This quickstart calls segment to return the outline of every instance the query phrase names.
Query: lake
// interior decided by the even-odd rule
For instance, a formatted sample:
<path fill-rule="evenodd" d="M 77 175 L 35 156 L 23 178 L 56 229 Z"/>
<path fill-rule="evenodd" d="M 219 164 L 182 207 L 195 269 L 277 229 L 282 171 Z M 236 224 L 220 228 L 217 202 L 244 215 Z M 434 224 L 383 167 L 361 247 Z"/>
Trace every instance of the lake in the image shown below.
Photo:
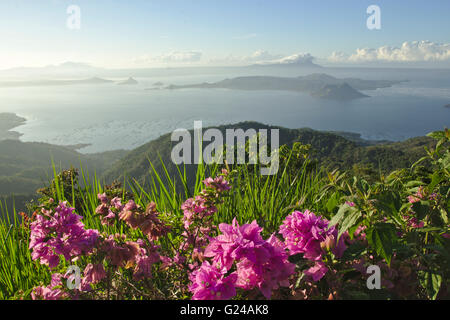
<path fill-rule="evenodd" d="M 443 106 L 450 103 L 450 70 L 398 69 L 353 69 L 323 68 L 319 72 L 341 77 L 355 77 L 365 79 L 410 80 L 392 87 L 364 92 L 372 97 L 345 102 L 321 100 L 302 93 L 278 91 L 248 91 L 217 89 L 144 90 L 159 81 L 165 84 L 185 84 L 216 81 L 232 77 L 255 74 L 265 75 L 298 76 L 306 74 L 301 70 L 277 70 L 268 68 L 236 73 L 204 74 L 164 77 L 134 78 L 140 83 L 135 86 L 119 86 L 115 84 L 40 87 L 0 88 L 0 112 L 12 112 L 27 119 L 27 123 L 14 129 L 23 134 L 21 141 L 37 141 L 63 145 L 86 143 L 91 145 L 79 151 L 88 153 L 119 149 L 131 149 L 178 128 L 192 129 L 194 120 L 203 120 L 203 127 L 249 120 L 292 128 L 308 127 L 319 130 L 335 130 L 356 132 L 369 139 L 401 140 L 421 135 L 450 126 L 450 109 Z"/>

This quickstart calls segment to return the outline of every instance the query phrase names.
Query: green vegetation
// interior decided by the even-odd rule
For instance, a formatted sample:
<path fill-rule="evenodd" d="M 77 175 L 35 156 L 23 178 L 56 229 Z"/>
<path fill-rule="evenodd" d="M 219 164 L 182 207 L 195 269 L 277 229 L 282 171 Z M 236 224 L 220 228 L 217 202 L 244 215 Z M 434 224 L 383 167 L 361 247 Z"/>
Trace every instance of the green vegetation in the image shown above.
<path fill-rule="evenodd" d="M 339 136 L 307 130 L 284 130 L 280 152 L 281 168 L 276 176 L 260 176 L 257 165 L 237 165 L 229 169 L 228 181 L 232 189 L 222 196 L 214 198 L 217 213 L 194 222 L 192 226 L 210 226 L 209 236 L 214 237 L 220 233 L 216 226 L 220 223 L 231 224 L 234 218 L 241 225 L 254 221 L 263 228 L 262 237 L 266 240 L 274 231 L 280 240 L 279 227 L 292 212 L 309 210 L 339 228 L 339 236 L 345 237 L 346 250 L 343 256 L 332 254 L 333 242 L 325 242 L 322 262 L 330 272 L 313 281 L 307 276 L 311 262 L 301 254 L 291 254 L 289 261 L 297 266 L 290 278 L 291 287 L 272 290 L 272 297 L 287 299 L 340 299 L 449 299 L 450 252 L 448 212 L 450 208 L 450 131 L 432 133 L 434 144 L 419 153 L 420 148 L 430 145 L 428 139 L 415 139 L 385 146 L 360 147 Z M 0 210 L 4 218 L 0 223 L 0 299 L 30 298 L 34 287 L 49 285 L 51 272 L 64 274 L 69 264 L 77 264 L 82 270 L 91 263 L 102 261 L 109 277 L 94 283 L 92 291 L 74 290 L 84 299 L 171 299 L 190 298 L 195 291 L 190 285 L 188 264 L 199 263 L 190 246 L 186 251 L 180 247 L 186 240 L 183 235 L 186 211 L 181 208 L 187 199 L 200 194 L 204 197 L 212 191 L 208 187 L 202 192 L 205 177 L 218 175 L 220 167 L 198 165 L 193 176 L 188 176 L 187 169 L 175 167 L 176 180 L 170 172 L 171 161 L 148 162 L 147 152 L 161 152 L 157 146 L 169 137 L 162 137 L 155 142 L 131 152 L 115 169 L 145 180 L 145 185 L 136 180 L 125 180 L 125 184 L 104 185 L 96 176 L 89 176 L 87 171 L 66 171 L 55 175 L 54 180 L 41 191 L 41 199 L 24 220 L 2 204 Z M 59 201 L 65 201 L 82 217 L 85 228 L 93 228 L 106 235 L 122 234 L 131 243 L 145 239 L 145 243 L 159 246 L 158 257 L 152 265 L 152 276 L 136 279 L 130 264 L 116 265 L 101 253 L 86 254 L 71 262 L 64 259 L 50 272 L 49 267 L 32 259 L 29 248 L 30 232 L 29 225 L 43 209 L 54 211 Z M 159 222 L 171 227 L 156 237 L 141 227 L 136 228 L 121 211 L 111 223 L 103 223 L 97 209 L 100 203 L 97 196 L 103 192 L 107 198 L 120 197 L 123 204 L 132 199 L 138 206 L 135 217 L 147 217 L 157 210 Z M 366 273 L 357 271 L 376 264 L 383 272 L 382 290 L 368 290 L 366 286 Z M 244 289 L 238 286 L 236 298 L 264 298 L 258 288 Z M 379 171 L 361 174 L 352 165 L 365 160 Z M 63 286 L 48 289 L 61 298 L 71 297 L 72 293 Z M 183 258 L 166 269 L 162 267 L 162 257 Z M 391 172 L 389 167 L 401 165 L 402 156 L 405 162 L 416 159 L 415 163 Z M 383 156 L 400 156 L 396 160 L 379 163 Z M 333 170 L 335 164 L 350 170 Z M 326 167 L 318 165 L 327 156 Z M 124 240 L 114 240 L 117 245 L 124 245 Z M 148 170 L 149 165 L 157 170 Z"/>
<path fill-rule="evenodd" d="M 346 170 L 353 170 L 360 173 L 365 172 L 376 177 L 380 172 L 388 172 L 395 169 L 407 167 L 425 155 L 425 147 L 429 148 L 434 145 L 433 139 L 426 137 L 413 138 L 402 142 L 377 144 L 372 141 L 367 141 L 354 134 L 339 132 L 325 132 L 308 129 L 289 129 L 281 127 L 270 126 L 255 122 L 244 122 L 232 125 L 225 125 L 217 127 L 224 135 L 226 129 L 241 129 L 246 130 L 252 128 L 256 130 L 265 129 L 279 129 L 280 145 L 291 147 L 296 143 L 310 145 L 313 153 L 309 156 L 322 166 L 331 171 L 335 169 Z M 163 173 L 162 163 L 164 163 L 171 179 L 177 179 L 178 172 L 170 157 L 172 148 L 179 142 L 172 142 L 169 133 L 138 148 L 131 151 L 104 173 L 103 177 L 108 183 L 118 178 L 121 182 L 125 177 L 131 180 L 135 180 L 144 185 L 148 180 L 148 176 L 150 168 L 149 161 L 153 164 L 155 169 L 159 174 Z M 186 165 L 186 173 L 189 180 L 194 179 L 197 169 L 195 165 Z"/>
<path fill-rule="evenodd" d="M 14 204 L 19 210 L 23 210 L 25 201 L 35 197 L 36 190 L 49 182 L 53 176 L 53 172 L 52 163 L 60 170 L 72 167 L 77 168 L 83 167 L 91 172 L 101 174 L 123 155 L 125 152 L 120 150 L 95 154 L 84 155 L 68 147 L 54 145 L 43 143 L 26 143 L 14 140 L 5 140 L 0 142 L 0 199 L 2 198 L 9 203 L 10 206 Z"/>

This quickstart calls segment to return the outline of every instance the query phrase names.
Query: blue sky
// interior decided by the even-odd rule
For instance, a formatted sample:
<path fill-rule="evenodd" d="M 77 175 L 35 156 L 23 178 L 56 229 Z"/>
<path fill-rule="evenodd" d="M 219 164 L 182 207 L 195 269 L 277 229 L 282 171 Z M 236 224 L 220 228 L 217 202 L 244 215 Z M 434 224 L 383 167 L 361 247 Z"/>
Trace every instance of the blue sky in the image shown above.
<path fill-rule="evenodd" d="M 343 52 L 338 56 L 345 62 L 385 59 L 381 53 L 365 52 L 349 58 L 358 47 L 375 49 L 388 46 L 388 59 L 409 59 L 405 54 L 413 55 L 413 60 L 423 59 L 430 63 L 448 64 L 450 57 L 450 0 L 421 1 L 415 0 L 347 0 L 343 1 L 327 0 L 318 1 L 286 0 L 94 0 L 0 0 L 0 68 L 19 66 L 35 66 L 68 61 L 81 61 L 101 66 L 121 67 L 193 64 L 237 64 L 259 59 L 253 55 L 259 50 L 261 59 L 274 60 L 298 53 L 309 53 L 323 62 L 335 52 Z M 381 8 L 381 30 L 370 30 L 366 27 L 367 7 L 374 4 Z M 71 30 L 65 25 L 68 16 L 66 12 L 68 5 L 78 5 L 81 11 L 81 30 Z M 400 52 L 394 50 L 404 42 L 427 41 L 419 54 L 411 53 L 411 46 Z M 430 49 L 430 54 L 421 52 Z"/>

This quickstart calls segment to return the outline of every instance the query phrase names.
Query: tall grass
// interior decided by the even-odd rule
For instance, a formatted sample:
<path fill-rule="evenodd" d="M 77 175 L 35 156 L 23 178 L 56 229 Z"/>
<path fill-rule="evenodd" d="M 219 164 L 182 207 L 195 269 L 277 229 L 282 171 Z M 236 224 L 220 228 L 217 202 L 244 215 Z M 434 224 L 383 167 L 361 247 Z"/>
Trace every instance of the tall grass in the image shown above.
<path fill-rule="evenodd" d="M 261 176 L 257 165 L 244 165 L 234 166 L 231 183 L 232 189 L 229 195 L 220 206 L 215 218 L 215 223 L 230 222 L 235 218 L 241 223 L 256 221 L 263 227 L 266 234 L 275 232 L 285 216 L 294 210 L 307 207 L 311 209 L 319 208 L 324 206 L 321 194 L 326 191 L 326 181 L 321 171 L 309 169 L 307 160 L 294 174 L 288 171 L 289 159 L 275 176 Z M 27 294 L 36 285 L 50 282 L 48 268 L 31 259 L 29 245 L 29 230 L 23 227 L 20 217 L 14 208 L 8 208 L 0 202 L 1 217 L 0 222 L 0 299 L 13 298 L 19 292 Z M 149 183 L 144 187 L 134 180 L 125 180 L 123 186 L 123 194 L 130 191 L 135 202 L 144 207 L 151 201 L 155 201 L 159 212 L 171 212 L 175 217 L 183 214 L 180 207 L 185 200 L 201 190 L 203 180 L 208 176 L 214 176 L 219 170 L 218 165 L 198 165 L 195 181 L 188 181 L 185 168 L 178 167 L 176 176 L 171 175 L 164 164 L 162 172 L 157 173 L 151 161 L 149 167 Z M 73 207 L 78 208 L 78 214 L 83 215 L 83 222 L 87 227 L 111 234 L 125 232 L 120 226 L 103 226 L 94 211 L 98 205 L 97 194 L 104 192 L 105 185 L 95 174 L 91 176 L 81 168 L 79 184 L 72 180 L 70 191 L 65 190 L 62 182 L 58 177 L 58 172 L 54 168 L 53 198 L 57 201 L 66 201 Z M 163 247 L 170 247 L 170 237 L 159 243 Z M 130 231 L 138 233 L 141 231 Z"/>

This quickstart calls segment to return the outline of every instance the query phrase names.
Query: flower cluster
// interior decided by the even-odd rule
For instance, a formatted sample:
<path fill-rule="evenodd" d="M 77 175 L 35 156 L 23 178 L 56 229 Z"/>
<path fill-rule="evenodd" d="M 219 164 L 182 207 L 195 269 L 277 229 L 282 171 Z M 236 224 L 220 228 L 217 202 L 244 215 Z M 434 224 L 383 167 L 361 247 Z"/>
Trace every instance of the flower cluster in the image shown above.
<path fill-rule="evenodd" d="M 212 215 L 217 211 L 217 207 L 207 202 L 207 201 L 203 196 L 199 195 L 194 198 L 189 198 L 182 204 L 181 208 L 184 214 L 184 226 L 187 230 L 189 228 L 195 219 L 201 219 Z"/>
<path fill-rule="evenodd" d="M 131 241 L 127 240 L 125 235 L 115 234 L 117 235 L 111 235 L 102 242 L 101 250 L 104 254 L 107 261 L 113 266 L 117 268 L 120 267 L 134 267 L 133 278 L 136 280 L 140 280 L 144 278 L 150 278 L 152 275 L 152 265 L 155 263 L 160 261 L 160 256 L 158 252 L 159 247 L 152 244 L 146 245 L 142 239 L 135 241 Z"/>
<path fill-rule="evenodd" d="M 235 218 L 231 225 L 220 223 L 219 228 L 222 234 L 212 239 L 210 243 L 205 250 L 204 256 L 212 259 L 212 265 L 207 261 L 203 262 L 202 266 L 191 274 L 191 279 L 193 283 L 190 287 L 194 299 L 212 298 L 208 292 L 212 286 L 215 296 L 222 299 L 229 298 L 231 293 L 235 292 L 234 287 L 249 290 L 257 287 L 266 298 L 270 299 L 273 290 L 289 284 L 288 278 L 295 271 L 295 266 L 288 262 L 284 244 L 273 235 L 268 240 L 264 240 L 261 235 L 262 228 L 254 221 L 250 224 L 239 226 Z M 202 283 L 198 280 L 204 278 L 214 280 Z M 209 276 L 214 268 L 216 277 Z M 236 271 L 225 277 L 235 267 Z"/>
<path fill-rule="evenodd" d="M 164 224 L 159 218 L 159 213 L 156 209 L 156 205 L 154 202 L 150 202 L 147 206 L 145 212 L 141 211 L 139 206 L 134 203 L 131 199 L 124 207 L 120 213 L 119 218 L 127 223 L 130 227 L 134 229 L 138 228 L 147 236 L 149 240 L 154 241 L 158 240 L 162 236 L 166 234 L 170 231 L 170 227 Z"/>
<path fill-rule="evenodd" d="M 96 209 L 96 213 L 100 215 L 102 223 L 106 225 L 112 225 L 118 220 L 126 222 L 131 228 L 136 229 L 138 228 L 152 241 L 158 240 L 162 236 L 169 232 L 170 228 L 159 219 L 159 213 L 156 209 L 156 204 L 153 202 L 149 203 L 145 211 L 132 200 L 128 201 L 125 205 L 122 204 L 120 198 L 116 197 L 110 200 L 105 193 L 101 194 L 98 194 L 98 199 L 102 202 Z"/>
<path fill-rule="evenodd" d="M 237 273 L 232 273 L 226 277 L 227 269 L 225 268 L 221 268 L 216 265 L 211 265 L 207 260 L 200 266 L 201 267 L 190 274 L 190 279 L 192 283 L 189 287 L 189 291 L 193 292 L 192 300 L 226 300 L 236 296 L 235 284 L 237 277 Z"/>
<path fill-rule="evenodd" d="M 229 182 L 225 179 L 229 176 L 229 172 L 224 168 L 219 176 L 213 178 L 209 177 L 203 181 L 205 188 L 196 197 L 187 199 L 181 206 L 183 213 L 183 225 L 185 230 L 181 233 L 184 238 L 171 262 L 180 265 L 190 259 L 188 266 L 192 270 L 196 269 L 204 260 L 204 251 L 209 241 L 211 234 L 218 228 L 212 224 L 212 215 L 217 212 L 217 205 L 221 202 L 225 192 L 231 189 Z M 189 257 L 182 255 L 190 251 Z"/>
<path fill-rule="evenodd" d="M 291 255 L 302 253 L 304 258 L 314 262 L 316 264 L 305 272 L 310 277 L 315 281 L 319 280 L 325 275 L 328 270 L 323 261 L 323 257 L 326 252 L 331 251 L 337 258 L 341 257 L 346 248 L 343 237 L 341 237 L 337 243 L 338 231 L 334 226 L 329 227 L 329 222 L 306 209 L 305 212 L 294 211 L 291 215 L 287 216 L 280 228 L 280 232 L 284 237 L 286 246 L 289 250 Z"/>
<path fill-rule="evenodd" d="M 67 202 L 61 202 L 54 211 L 42 208 L 42 214 L 36 216 L 36 220 L 30 226 L 31 231 L 29 248 L 33 250 L 31 255 L 33 260 L 40 259 L 41 264 L 47 265 L 51 268 L 56 268 L 59 264 L 59 256 L 63 255 L 65 259 L 69 261 L 75 257 L 84 254 L 89 254 L 93 249 L 99 237 L 99 231 L 91 229 L 86 230 L 82 221 L 82 217 L 74 213 L 74 209 L 67 206 Z"/>
<path fill-rule="evenodd" d="M 52 274 L 51 281 L 50 285 L 45 287 L 43 286 L 39 286 L 34 288 L 31 293 L 32 300 L 37 300 L 41 299 L 46 300 L 59 300 L 66 297 L 67 295 L 62 288 L 63 285 L 62 280 L 63 276 L 58 273 L 54 273 L 56 274 Z"/>
<path fill-rule="evenodd" d="M 208 188 L 212 188 L 216 190 L 220 193 L 221 192 L 227 191 L 231 189 L 231 187 L 228 182 L 223 175 L 221 175 L 214 178 L 214 179 L 210 177 L 204 180 L 203 182 L 206 186 Z M 229 174 L 228 173 L 225 169 L 221 172 L 225 175 Z"/>
<path fill-rule="evenodd" d="M 117 219 L 117 211 L 121 211 L 124 207 L 121 202 L 121 199 L 116 197 L 111 200 L 108 199 L 107 195 L 104 193 L 97 196 L 101 203 L 96 209 L 95 212 L 101 216 L 101 220 L 102 224 L 107 225 L 112 225 Z"/>
<path fill-rule="evenodd" d="M 413 204 L 422 200 L 426 200 L 427 198 L 430 200 L 437 200 L 437 195 L 433 193 L 427 197 L 425 193 L 425 189 L 421 186 L 420 186 L 415 194 L 408 196 L 407 199 L 410 204 Z M 413 210 L 412 210 L 408 213 L 410 214 L 403 215 L 403 219 L 405 220 L 408 227 L 415 229 L 419 228 L 423 228 L 425 225 L 424 221 L 420 221 Z"/>
<path fill-rule="evenodd" d="M 198 196 L 188 199 L 182 204 L 181 208 L 184 214 L 184 226 L 187 230 L 195 220 L 201 220 L 212 215 L 218 211 L 216 205 L 219 201 L 220 196 L 226 191 L 230 190 L 231 187 L 226 179 L 228 175 L 228 171 L 223 168 L 222 174 L 214 178 L 209 177 L 203 181 L 207 189 L 202 190 Z"/>

